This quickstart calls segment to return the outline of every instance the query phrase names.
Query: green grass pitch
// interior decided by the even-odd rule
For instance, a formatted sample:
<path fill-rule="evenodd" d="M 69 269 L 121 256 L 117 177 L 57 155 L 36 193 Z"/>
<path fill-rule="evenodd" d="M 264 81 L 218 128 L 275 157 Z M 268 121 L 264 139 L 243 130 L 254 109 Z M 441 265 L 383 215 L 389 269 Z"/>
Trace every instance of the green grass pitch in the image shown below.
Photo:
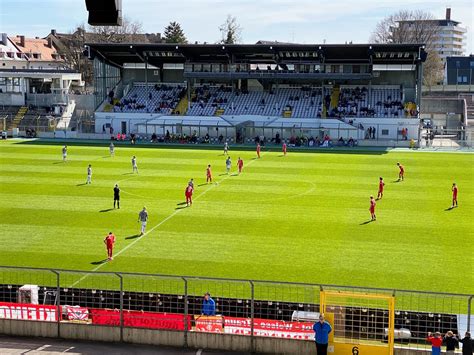
<path fill-rule="evenodd" d="M 117 146 L 115 157 L 110 157 L 107 146 L 69 146 L 68 163 L 61 162 L 61 145 L 34 144 L 18 141 L 0 143 L 0 265 L 58 268 L 80 270 L 118 271 L 337 284 L 465 293 L 474 293 L 474 245 L 473 241 L 474 173 L 474 154 L 410 152 L 406 151 L 376 152 L 295 152 L 290 150 L 288 156 L 282 157 L 280 151 L 264 151 L 261 159 L 255 160 L 255 152 L 230 150 L 235 174 L 237 159 L 240 155 L 245 163 L 243 175 L 222 175 L 226 170 L 221 150 L 126 147 Z M 369 196 L 377 194 L 379 176 L 385 177 L 385 197 L 377 203 L 377 221 L 369 224 Z M 117 237 L 115 261 L 103 264 L 95 264 L 105 258 L 104 236 L 112 230 Z M 148 234 L 139 239 L 138 211 L 145 205 L 149 211 Z M 183 209 L 184 190 L 190 178 L 195 180 L 194 206 Z M 113 210 L 113 185 L 118 182 L 122 190 L 120 210 Z M 452 182 L 459 185 L 459 207 L 450 211 Z M 206 165 L 211 163 L 216 184 L 204 185 Z M 396 182 L 398 175 L 397 160 L 406 167 L 406 181 Z M 131 155 L 137 155 L 139 175 L 131 175 Z M 87 164 L 93 164 L 92 185 L 85 185 Z"/>

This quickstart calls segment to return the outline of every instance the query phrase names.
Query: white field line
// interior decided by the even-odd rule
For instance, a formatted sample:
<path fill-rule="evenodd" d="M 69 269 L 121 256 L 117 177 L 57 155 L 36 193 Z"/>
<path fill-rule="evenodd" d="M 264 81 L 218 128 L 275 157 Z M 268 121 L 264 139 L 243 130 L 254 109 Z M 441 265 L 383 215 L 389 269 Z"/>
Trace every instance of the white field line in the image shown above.
<path fill-rule="evenodd" d="M 119 256 L 139 242 L 143 238 L 154 231 L 186 208 L 176 210 L 160 222 L 145 233 L 141 236 L 137 238 L 132 242 L 115 254 L 114 257 L 115 258 Z M 72 284 L 69 288 L 73 288 L 81 282 L 90 276 L 90 274 L 97 271 L 107 264 L 106 262 L 100 264 L 93 269 L 88 273 Z M 194 200 L 198 199 L 206 194 L 215 187 L 219 184 L 214 184 L 197 196 Z M 219 182 L 224 182 L 234 174 L 229 174 Z M 249 163 L 245 166 L 250 166 L 251 164 L 260 159 L 254 159 Z M 130 180 L 133 177 L 126 179 L 120 181 Z"/>

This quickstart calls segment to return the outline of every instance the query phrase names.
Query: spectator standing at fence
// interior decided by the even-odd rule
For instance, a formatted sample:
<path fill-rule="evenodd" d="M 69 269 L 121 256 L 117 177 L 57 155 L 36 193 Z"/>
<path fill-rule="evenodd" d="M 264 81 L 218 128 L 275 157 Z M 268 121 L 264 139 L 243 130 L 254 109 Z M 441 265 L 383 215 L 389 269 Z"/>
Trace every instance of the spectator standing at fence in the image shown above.
<path fill-rule="evenodd" d="M 113 249 L 115 242 L 115 235 L 111 232 L 109 232 L 109 233 L 104 240 L 104 244 L 106 245 L 107 251 L 107 259 L 110 260 L 108 261 L 113 260 Z"/>
<path fill-rule="evenodd" d="M 116 207 L 117 204 L 117 208 L 120 209 L 120 189 L 118 185 L 119 184 L 116 184 L 113 190 L 114 190 L 114 210 Z"/>
<path fill-rule="evenodd" d="M 204 296 L 203 302 L 202 305 L 202 312 L 201 310 L 202 315 L 209 316 L 214 316 L 216 313 L 215 301 L 211 298 L 211 296 L 209 292 L 207 292 Z"/>
<path fill-rule="evenodd" d="M 67 156 L 67 145 L 66 145 L 62 148 L 62 152 L 63 162 L 66 162 Z"/>
<path fill-rule="evenodd" d="M 319 321 L 313 325 L 313 330 L 315 333 L 315 341 L 316 345 L 317 355 L 326 355 L 328 346 L 329 338 L 329 334 L 331 333 L 332 329 L 331 325 L 325 320 L 324 315 L 321 314 L 319 317 Z"/>
<path fill-rule="evenodd" d="M 148 219 L 148 213 L 146 207 L 142 207 L 144 208 L 139 212 L 138 221 L 139 222 L 141 222 L 141 231 L 140 236 L 144 235 L 145 232 Z"/>
<path fill-rule="evenodd" d="M 472 338 L 470 332 L 466 332 L 464 338 L 459 341 L 462 343 L 462 354 L 465 355 L 472 355 L 474 352 L 474 343 Z"/>
<path fill-rule="evenodd" d="M 87 170 L 87 177 L 86 184 L 91 184 L 92 174 L 92 168 L 91 164 L 89 164 Z"/>
<path fill-rule="evenodd" d="M 446 349 L 446 354 L 455 354 L 456 349 L 459 348 L 459 341 L 452 331 L 448 331 L 444 337 L 443 342 L 445 343 Z"/>
<path fill-rule="evenodd" d="M 441 353 L 441 348 L 443 341 L 442 337 L 440 332 L 436 332 L 433 337 L 432 332 L 429 332 L 427 337 L 427 341 L 431 343 L 432 347 L 432 351 L 431 354 L 434 355 L 440 355 Z"/>
<path fill-rule="evenodd" d="M 458 205 L 457 196 L 458 198 L 458 188 L 456 184 L 457 183 L 453 183 L 452 188 L 452 204 L 451 208 L 457 207 Z"/>

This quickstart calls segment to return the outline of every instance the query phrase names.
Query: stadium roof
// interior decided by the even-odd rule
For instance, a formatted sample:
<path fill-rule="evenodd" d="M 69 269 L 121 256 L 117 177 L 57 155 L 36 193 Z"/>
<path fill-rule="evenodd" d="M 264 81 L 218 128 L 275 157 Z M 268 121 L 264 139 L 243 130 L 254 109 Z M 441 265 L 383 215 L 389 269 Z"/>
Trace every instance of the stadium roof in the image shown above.
<path fill-rule="evenodd" d="M 111 44 L 88 43 L 92 56 L 97 56 L 113 65 L 121 67 L 125 63 L 140 63 L 147 62 L 152 65 L 158 66 L 165 63 L 238 63 L 319 63 L 323 61 L 328 64 L 335 63 L 369 63 L 371 55 L 374 64 L 411 64 L 418 60 L 420 51 L 424 51 L 424 45 L 420 44 L 296 44 L 284 44 L 280 43 L 262 44 L 229 45 L 215 44 L 150 44 L 145 43 Z"/>

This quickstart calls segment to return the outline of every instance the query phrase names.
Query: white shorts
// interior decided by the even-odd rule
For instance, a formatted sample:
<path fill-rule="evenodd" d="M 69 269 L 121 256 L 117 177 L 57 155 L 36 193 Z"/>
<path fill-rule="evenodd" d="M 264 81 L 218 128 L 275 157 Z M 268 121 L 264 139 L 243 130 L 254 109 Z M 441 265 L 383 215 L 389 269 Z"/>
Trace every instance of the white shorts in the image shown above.
<path fill-rule="evenodd" d="M 147 225 L 147 222 L 141 222 L 141 226 L 142 230 L 146 230 L 145 229 Z"/>
<path fill-rule="evenodd" d="M 66 159 L 67 155 L 68 154 L 63 154 L 63 159 Z"/>

